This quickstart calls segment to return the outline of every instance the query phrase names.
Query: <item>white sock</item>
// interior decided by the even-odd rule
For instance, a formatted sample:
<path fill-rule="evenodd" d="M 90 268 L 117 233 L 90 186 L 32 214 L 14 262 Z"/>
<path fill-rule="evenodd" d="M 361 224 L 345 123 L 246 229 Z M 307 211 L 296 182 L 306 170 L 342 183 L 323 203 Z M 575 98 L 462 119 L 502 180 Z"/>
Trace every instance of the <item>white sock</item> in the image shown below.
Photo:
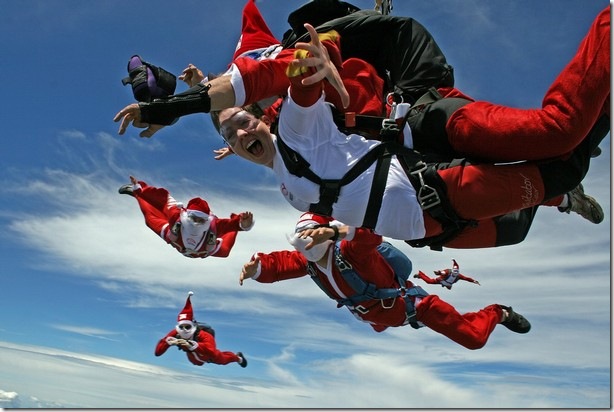
<path fill-rule="evenodd" d="M 558 207 L 561 208 L 566 208 L 568 207 L 570 203 L 569 200 L 569 195 L 567 194 L 565 194 L 561 203 Z"/>

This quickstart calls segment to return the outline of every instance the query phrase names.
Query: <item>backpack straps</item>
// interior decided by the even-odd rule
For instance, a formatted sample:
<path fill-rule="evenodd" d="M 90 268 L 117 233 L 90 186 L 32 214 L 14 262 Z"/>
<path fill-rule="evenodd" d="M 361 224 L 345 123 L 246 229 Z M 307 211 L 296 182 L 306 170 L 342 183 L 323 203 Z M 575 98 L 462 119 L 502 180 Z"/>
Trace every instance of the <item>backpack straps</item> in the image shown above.
<path fill-rule="evenodd" d="M 363 306 L 362 303 L 369 300 L 380 300 L 383 307 L 387 308 L 384 304 L 383 300 L 388 299 L 395 299 L 398 297 L 405 298 L 407 318 L 412 327 L 417 328 L 422 326 L 416 321 L 415 307 L 411 298 L 428 296 L 428 293 L 418 286 L 414 286 L 408 289 L 405 286 L 404 274 L 395 273 L 399 287 L 397 288 L 378 288 L 375 284 L 369 283 L 362 279 L 352 266 L 343 256 L 340 249 L 340 241 L 334 245 L 334 262 L 345 282 L 354 290 L 355 294 L 349 297 L 340 299 L 336 298 L 324 287 L 317 274 L 317 270 L 313 262 L 308 262 L 308 272 L 312 280 L 332 299 L 337 301 L 338 307 L 347 306 L 350 311 L 362 314 L 368 313 L 370 309 Z"/>

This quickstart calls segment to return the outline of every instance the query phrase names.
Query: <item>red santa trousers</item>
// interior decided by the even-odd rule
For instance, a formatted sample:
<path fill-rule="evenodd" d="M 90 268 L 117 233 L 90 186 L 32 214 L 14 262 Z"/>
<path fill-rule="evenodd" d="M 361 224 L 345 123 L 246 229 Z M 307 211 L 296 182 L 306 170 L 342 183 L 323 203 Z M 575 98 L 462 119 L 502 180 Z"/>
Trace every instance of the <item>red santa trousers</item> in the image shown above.
<path fill-rule="evenodd" d="M 536 160 L 565 155 L 578 145 L 601 115 L 605 114 L 609 116 L 610 74 L 610 9 L 608 5 L 597 17 L 579 47 L 577 53 L 559 75 L 546 93 L 540 109 L 522 109 L 512 108 L 481 101 L 471 103 L 457 110 L 448 120 L 446 128 L 450 144 L 460 153 L 468 153 L 485 158 L 496 158 L 502 161 L 512 161 L 517 159 Z M 506 153 L 510 158 L 502 158 Z"/>
<path fill-rule="evenodd" d="M 500 306 L 495 304 L 486 307 L 476 312 L 470 312 L 461 315 L 454 307 L 442 300 L 437 295 L 429 295 L 421 300 L 416 307 L 416 318 L 426 326 L 435 331 L 447 337 L 457 343 L 471 350 L 482 348 L 486 343 L 490 335 L 496 326 L 500 322 L 502 315 L 502 310 Z"/>

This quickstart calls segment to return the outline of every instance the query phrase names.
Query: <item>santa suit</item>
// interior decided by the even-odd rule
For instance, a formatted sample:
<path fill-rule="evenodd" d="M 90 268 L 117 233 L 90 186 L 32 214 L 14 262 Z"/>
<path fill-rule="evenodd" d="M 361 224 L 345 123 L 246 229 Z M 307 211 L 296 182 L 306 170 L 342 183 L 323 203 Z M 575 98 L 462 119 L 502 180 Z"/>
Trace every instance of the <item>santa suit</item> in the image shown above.
<path fill-rule="evenodd" d="M 179 219 L 182 208 L 166 189 L 149 186 L 144 181 L 139 181 L 141 188 L 136 188 L 133 193 L 138 202 L 148 227 L 185 256 L 193 258 L 205 258 L 209 256 L 220 257 L 227 257 L 235 242 L 238 231 L 245 231 L 251 229 L 241 227 L 239 214 L 231 214 L 230 218 L 219 218 L 212 214 L 213 219 L 209 230 L 208 239 L 195 251 L 187 251 L 181 236 L 176 236 L 170 230 Z"/>
<path fill-rule="evenodd" d="M 491 305 L 477 312 L 462 315 L 434 294 L 413 300 L 416 306 L 416 319 L 424 325 L 446 336 L 465 347 L 471 349 L 482 348 L 495 327 L 500 321 L 502 314 L 501 308 L 497 305 Z M 399 288 L 393 269 L 376 249 L 382 240 L 381 236 L 375 235 L 369 230 L 356 228 L 355 233 L 340 242 L 341 253 L 363 280 L 380 288 Z M 256 274 L 251 278 L 262 283 L 269 283 L 308 275 L 308 261 L 299 251 L 277 251 L 268 254 L 258 253 L 260 264 Z M 357 318 L 370 324 L 374 330 L 380 332 L 387 328 L 407 325 L 406 303 L 402 297 L 381 300 L 369 300 L 361 302 L 360 308 L 347 306 Z M 315 273 L 328 295 L 336 299 L 344 299 L 356 294 L 343 278 L 337 266 L 333 262 L 333 253 L 329 253 L 326 268 L 314 263 Z M 414 286 L 412 282 L 407 281 L 405 285 L 408 289 Z"/>
<path fill-rule="evenodd" d="M 435 273 L 443 273 L 435 278 L 431 278 L 421 271 L 414 277 L 417 277 L 429 284 L 439 284 L 443 287 L 450 289 L 452 288 L 453 284 L 459 280 L 463 280 L 468 282 L 477 283 L 474 279 L 463 275 L 459 273 L 455 274 L 449 269 L 446 269 Z"/>
<path fill-rule="evenodd" d="M 429 107 L 409 122 L 414 129 L 415 149 L 424 152 L 434 151 L 457 157 L 467 156 L 494 162 L 546 159 L 568 155 L 591 130 L 602 116 L 609 116 L 610 74 L 610 8 L 606 7 L 597 17 L 574 57 L 558 76 L 545 95 L 542 109 L 517 109 L 471 99 L 453 87 L 440 87 L 439 91 L 445 98 Z M 252 103 L 272 95 L 285 95 L 288 84 L 284 74 L 288 62 L 293 59 L 293 48 L 281 52 L 276 59 L 258 61 L 248 58 L 235 59 L 231 71 L 237 106 Z M 381 97 L 383 84 L 374 67 L 362 60 L 351 59 L 354 68 L 338 70 L 351 97 L 350 106 L 345 111 L 373 115 L 382 115 Z M 406 69 L 400 72 L 393 70 L 397 84 L 412 83 L 407 80 L 417 73 Z M 341 110 L 338 94 L 325 82 L 326 98 Z M 331 52 L 336 46 L 334 41 L 326 45 L 332 57 L 340 56 L 338 52 Z M 418 73 L 429 73 L 428 67 L 422 59 Z M 389 24 L 371 17 L 364 21 L 382 25 Z M 431 64 L 440 71 L 444 61 L 434 60 Z M 348 27 L 360 34 L 360 26 L 353 23 Z M 409 56 L 419 55 L 419 51 L 411 49 L 411 43 Z M 391 67 L 404 67 L 392 62 Z M 380 55 L 375 64 L 382 64 Z M 369 58 L 370 54 L 356 53 Z M 326 29 L 335 25 L 324 25 Z M 433 47 L 438 49 L 432 40 Z"/>
<path fill-rule="evenodd" d="M 187 357 L 193 365 L 201 366 L 205 363 L 212 363 L 224 365 L 234 362 L 240 362 L 240 358 L 235 353 L 228 351 L 221 351 L 217 349 L 215 339 L 211 334 L 203 330 L 198 330 L 197 335 L 191 339 L 197 342 L 197 347 L 193 350 L 189 350 L 178 347 L 186 352 Z M 174 328 L 164 337 L 159 341 L 155 349 L 155 356 L 162 356 L 170 346 L 166 340 L 168 337 L 181 338 Z"/>

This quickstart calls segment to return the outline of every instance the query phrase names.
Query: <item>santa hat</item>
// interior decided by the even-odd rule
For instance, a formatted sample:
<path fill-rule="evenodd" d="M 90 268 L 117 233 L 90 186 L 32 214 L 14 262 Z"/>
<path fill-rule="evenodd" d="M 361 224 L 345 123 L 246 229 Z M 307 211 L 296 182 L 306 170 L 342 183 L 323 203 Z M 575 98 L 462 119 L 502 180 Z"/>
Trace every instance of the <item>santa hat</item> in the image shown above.
<path fill-rule="evenodd" d="M 242 22 L 242 33 L 237 44 L 233 58 L 233 60 L 248 51 L 265 48 L 274 45 L 281 44 L 271 32 L 255 4 L 255 0 L 249 0 L 243 9 Z"/>
<path fill-rule="evenodd" d="M 184 323 L 193 322 L 194 319 L 192 306 L 190 298 L 193 294 L 193 292 L 189 290 L 185 305 L 183 309 L 179 314 L 177 320 L 179 324 Z"/>
<path fill-rule="evenodd" d="M 295 229 L 295 232 L 299 232 L 311 226 L 320 225 L 327 225 L 334 220 L 330 217 L 308 212 L 302 214 L 297 222 Z"/>
<path fill-rule="evenodd" d="M 186 208 L 187 211 L 192 212 L 198 216 L 207 219 L 210 213 L 210 209 L 208 203 L 201 198 L 197 197 L 190 200 L 187 205 Z"/>

